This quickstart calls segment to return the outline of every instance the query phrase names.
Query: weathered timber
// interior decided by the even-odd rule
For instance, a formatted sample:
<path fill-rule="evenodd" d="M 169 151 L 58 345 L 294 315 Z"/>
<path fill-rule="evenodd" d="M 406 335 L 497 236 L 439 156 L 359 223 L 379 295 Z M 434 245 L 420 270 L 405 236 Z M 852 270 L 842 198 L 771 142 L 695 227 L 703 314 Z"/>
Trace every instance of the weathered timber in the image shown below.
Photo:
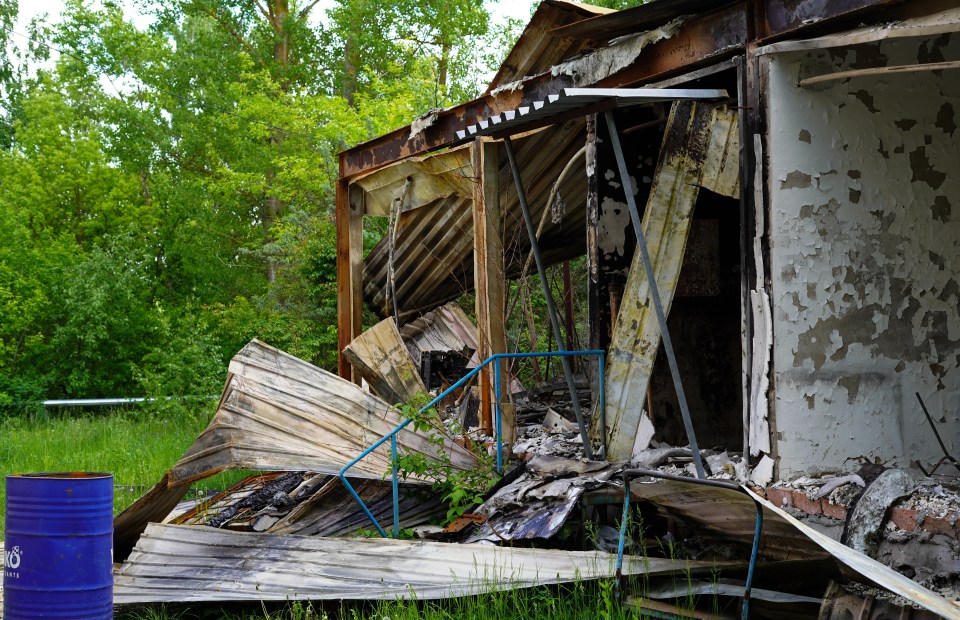
<path fill-rule="evenodd" d="M 482 360 L 495 353 L 507 353 L 506 343 L 504 290 L 505 278 L 503 231 L 500 196 L 498 145 L 488 139 L 477 139 L 473 146 L 473 174 L 475 181 L 473 196 L 474 238 L 474 271 L 477 325 L 478 357 Z M 480 373 L 481 404 L 480 409 L 481 426 L 486 433 L 493 432 L 492 408 L 495 403 L 494 368 L 489 366 Z M 505 405 L 500 408 L 503 413 L 503 440 L 511 444 L 515 437 L 515 422 L 512 408 Z"/>
<path fill-rule="evenodd" d="M 338 331 L 338 375 L 348 379 L 354 378 L 351 367 L 341 352 L 361 331 L 361 326 L 362 243 L 363 191 L 358 187 L 349 185 L 345 180 L 339 180 L 336 186 L 336 222 Z"/>
<path fill-rule="evenodd" d="M 409 403 L 419 394 L 425 394 L 427 390 L 416 366 L 401 338 L 395 322 L 391 316 L 366 331 L 351 342 L 344 350 L 344 354 L 352 365 L 369 384 L 373 392 L 390 403 Z"/>
<path fill-rule="evenodd" d="M 736 175 L 738 156 L 737 114 L 717 105 L 678 103 L 671 112 L 657 169 L 643 218 L 643 228 L 665 311 L 669 312 L 681 268 L 694 205 L 701 186 L 730 190 L 740 187 Z M 608 458 L 612 460 L 629 460 L 635 451 L 648 445 L 654 430 L 650 419 L 637 404 L 643 402 L 662 333 L 651 308 L 650 288 L 643 270 L 640 253 L 635 252 L 608 354 L 606 384 Z M 599 415 L 594 415 L 594 435 L 599 436 Z M 707 164 L 707 161 L 726 158 L 734 161 Z"/>

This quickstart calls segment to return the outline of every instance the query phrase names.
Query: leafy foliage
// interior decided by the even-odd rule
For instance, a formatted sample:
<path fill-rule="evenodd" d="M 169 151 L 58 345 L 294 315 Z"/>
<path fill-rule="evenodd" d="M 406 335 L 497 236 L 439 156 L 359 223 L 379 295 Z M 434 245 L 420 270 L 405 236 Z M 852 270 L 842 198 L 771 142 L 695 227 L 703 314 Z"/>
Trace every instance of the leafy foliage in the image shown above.
<path fill-rule="evenodd" d="M 399 407 L 406 417 L 410 418 L 415 429 L 425 435 L 433 450 L 434 459 L 428 458 L 424 453 L 402 453 L 397 456 L 399 476 L 404 479 L 412 475 L 433 481 L 433 489 L 447 505 L 446 523 L 450 523 L 483 501 L 483 495 L 498 479 L 494 460 L 486 453 L 475 453 L 479 460 L 478 466 L 467 471 L 454 467 L 449 454 L 444 447 L 448 437 L 435 407 L 423 408 L 429 397 L 423 396 L 418 404 L 404 404 Z"/>
<path fill-rule="evenodd" d="M 31 41 L 9 37 L 18 6 L 11 0 L 0 0 L 0 93 L 0 326 L 0 405 L 60 397 L 175 396 L 215 394 L 225 375 L 225 362 L 252 337 L 260 338 L 329 369 L 336 365 L 336 284 L 333 213 L 338 151 L 412 121 L 427 110 L 473 96 L 510 41 L 505 30 L 491 28 L 484 1 L 338 0 L 324 17 L 317 3 L 282 0 L 188 0 L 139 4 L 149 26 L 125 13 L 120 3 L 67 0 L 58 24 L 37 21 L 30 26 Z M 478 58 L 476 48 L 502 49 Z"/>

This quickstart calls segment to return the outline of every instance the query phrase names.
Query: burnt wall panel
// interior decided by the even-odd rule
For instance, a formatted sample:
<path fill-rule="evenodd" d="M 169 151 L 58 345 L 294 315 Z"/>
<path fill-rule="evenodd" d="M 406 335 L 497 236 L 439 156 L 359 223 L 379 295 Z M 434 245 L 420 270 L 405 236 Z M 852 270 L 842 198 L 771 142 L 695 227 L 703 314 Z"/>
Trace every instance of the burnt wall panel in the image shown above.
<path fill-rule="evenodd" d="M 913 393 L 921 392 L 951 450 L 960 447 L 960 274 L 960 176 L 957 125 L 960 120 L 960 76 L 955 72 L 918 72 L 830 81 L 802 89 L 799 79 L 855 68 L 934 62 L 960 59 L 960 36 L 955 34 L 926 39 L 905 39 L 844 49 L 770 56 L 768 126 L 772 298 L 774 317 L 774 410 L 781 477 L 829 471 L 853 470 L 865 459 L 903 468 L 915 459 L 928 463 L 940 458 L 939 451 Z"/>

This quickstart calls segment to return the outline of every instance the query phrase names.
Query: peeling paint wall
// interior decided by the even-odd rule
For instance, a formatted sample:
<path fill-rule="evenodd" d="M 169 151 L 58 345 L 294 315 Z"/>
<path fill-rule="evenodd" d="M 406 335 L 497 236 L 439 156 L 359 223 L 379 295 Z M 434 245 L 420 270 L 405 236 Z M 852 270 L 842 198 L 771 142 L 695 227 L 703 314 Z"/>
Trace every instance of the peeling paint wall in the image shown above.
<path fill-rule="evenodd" d="M 960 452 L 960 164 L 960 73 L 947 71 L 860 77 L 799 88 L 798 79 L 849 69 L 960 59 L 960 34 L 924 39 L 905 39 L 840 49 L 768 56 L 768 169 L 774 351 L 773 404 L 780 478 L 809 473 L 856 469 L 863 459 L 906 468 L 916 458 L 925 464 L 935 462 L 941 454 L 914 395 L 920 391 L 951 451 Z"/>

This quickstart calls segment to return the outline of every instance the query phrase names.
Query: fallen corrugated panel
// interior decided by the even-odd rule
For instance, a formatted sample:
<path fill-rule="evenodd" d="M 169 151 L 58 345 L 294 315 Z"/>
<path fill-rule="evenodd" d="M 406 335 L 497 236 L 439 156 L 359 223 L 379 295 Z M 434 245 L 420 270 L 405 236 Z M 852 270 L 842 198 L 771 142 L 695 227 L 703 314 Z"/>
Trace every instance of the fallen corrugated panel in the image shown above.
<path fill-rule="evenodd" d="M 770 511 L 794 527 L 844 565 L 870 582 L 946 618 L 960 620 L 960 604 L 956 601 L 951 601 L 924 587 L 889 567 L 817 531 L 803 523 L 765 499 L 751 492 L 750 495 L 762 504 L 765 510 Z"/>
<path fill-rule="evenodd" d="M 697 524 L 707 532 L 713 532 L 719 540 L 740 542 L 746 550 L 754 536 L 756 508 L 753 499 L 761 503 L 764 512 L 760 552 L 760 558 L 776 560 L 798 560 L 831 557 L 851 574 L 868 584 L 872 584 L 908 599 L 923 607 L 948 618 L 960 620 L 960 607 L 894 570 L 814 530 L 764 499 L 748 490 L 748 494 L 675 480 L 659 480 L 652 482 L 634 480 L 631 484 L 631 497 L 649 502 L 679 520 Z"/>
<path fill-rule="evenodd" d="M 298 506 L 266 531 L 270 533 L 321 536 L 345 536 L 357 533 L 360 529 L 370 529 L 372 525 L 355 500 L 343 492 L 342 483 L 336 478 L 332 478 L 309 499 Z M 425 487 L 406 484 L 401 484 L 399 490 L 400 529 L 414 527 L 446 513 L 446 506 L 440 502 L 438 494 Z M 355 484 L 355 490 L 379 523 L 388 523 L 392 517 L 393 501 L 391 483 L 387 481 L 365 480 Z"/>
<path fill-rule="evenodd" d="M 344 349 L 344 355 L 353 366 L 370 385 L 371 391 L 391 403 L 405 403 L 412 402 L 414 398 L 428 392 L 420 375 L 419 370 L 402 340 L 393 317 L 388 317 L 362 333 Z"/>
<path fill-rule="evenodd" d="M 400 412 L 387 403 L 350 382 L 254 339 L 231 360 L 226 385 L 216 413 L 208 426 L 180 460 L 155 487 L 114 519 L 114 540 L 115 560 L 124 558 L 148 523 L 162 521 L 185 495 L 191 482 L 227 469 L 245 469 L 271 471 L 301 470 L 333 474 L 403 422 Z M 391 470 L 390 446 L 387 442 L 349 470 L 352 477 L 379 479 Z M 399 453 L 421 453 L 434 458 L 437 449 L 425 436 L 413 430 L 411 425 L 397 435 Z M 443 445 L 455 468 L 470 469 L 477 466 L 477 458 L 448 437 Z"/>
<path fill-rule="evenodd" d="M 665 313 L 669 313 L 682 264 L 693 210 L 701 186 L 732 191 L 730 171 L 737 169 L 739 159 L 737 113 L 722 106 L 703 103 L 677 102 L 672 108 L 642 224 Z M 643 268 L 641 253 L 635 252 L 608 353 L 606 375 L 606 410 L 608 458 L 613 461 L 628 461 L 638 451 L 647 448 L 654 431 L 649 415 L 636 404 L 643 403 L 661 337 L 660 327 L 652 308 L 649 285 Z M 595 412 L 593 434 L 598 438 L 600 416 Z"/>
<path fill-rule="evenodd" d="M 609 577 L 614 575 L 616 556 L 608 553 L 508 548 L 491 545 L 460 545 L 432 542 L 383 539 L 341 539 L 233 532 L 201 527 L 150 524 L 129 559 L 114 576 L 114 603 L 185 602 L 243 600 L 415 599 L 424 600 L 469 595 L 489 591 Z M 713 564 L 676 560 L 628 556 L 624 558 L 623 574 L 678 574 Z"/>
<path fill-rule="evenodd" d="M 217 412 L 207 428 L 169 473 L 171 484 L 191 480 L 228 468 L 274 471 L 295 469 L 335 474 L 346 464 L 391 431 L 405 419 L 400 412 L 387 403 L 350 382 L 254 339 L 231 360 L 226 386 Z M 391 469 L 390 447 L 386 442 L 349 470 L 352 477 L 379 478 Z M 432 457 L 438 452 L 426 437 L 408 427 L 397 434 L 398 448 L 401 453 L 422 453 Z M 478 465 L 475 456 L 448 437 L 444 446 L 455 468 L 468 469 Z"/>
<path fill-rule="evenodd" d="M 618 466 L 598 461 L 591 462 L 540 455 L 536 455 L 530 459 L 523 474 L 499 490 L 473 512 L 485 516 L 486 521 L 473 527 L 465 542 L 547 539 L 555 535 L 564 524 L 585 491 L 600 487 L 618 470 Z"/>
<path fill-rule="evenodd" d="M 400 330 L 400 334 L 417 367 L 420 367 L 423 354 L 429 351 L 442 351 L 460 354 L 470 358 L 474 364 L 478 363 L 475 357 L 478 346 L 476 335 L 477 329 L 457 303 L 447 303 L 404 325 Z"/>
<path fill-rule="evenodd" d="M 344 492 L 342 483 L 337 476 L 302 472 L 298 483 L 288 492 L 277 495 L 277 489 L 269 485 L 278 479 L 291 473 L 276 472 L 252 476 L 204 502 L 170 522 L 176 525 L 206 525 L 240 531 L 251 531 L 284 534 L 339 536 L 354 534 L 359 530 L 372 527 L 367 517 L 353 497 Z M 409 528 L 443 515 L 446 509 L 435 493 L 422 486 L 403 483 L 399 489 L 400 528 Z M 363 480 L 355 483 L 355 490 L 377 519 L 387 523 L 392 517 L 392 490 L 390 481 Z M 263 498 L 259 501 L 249 501 L 258 494 Z"/>

